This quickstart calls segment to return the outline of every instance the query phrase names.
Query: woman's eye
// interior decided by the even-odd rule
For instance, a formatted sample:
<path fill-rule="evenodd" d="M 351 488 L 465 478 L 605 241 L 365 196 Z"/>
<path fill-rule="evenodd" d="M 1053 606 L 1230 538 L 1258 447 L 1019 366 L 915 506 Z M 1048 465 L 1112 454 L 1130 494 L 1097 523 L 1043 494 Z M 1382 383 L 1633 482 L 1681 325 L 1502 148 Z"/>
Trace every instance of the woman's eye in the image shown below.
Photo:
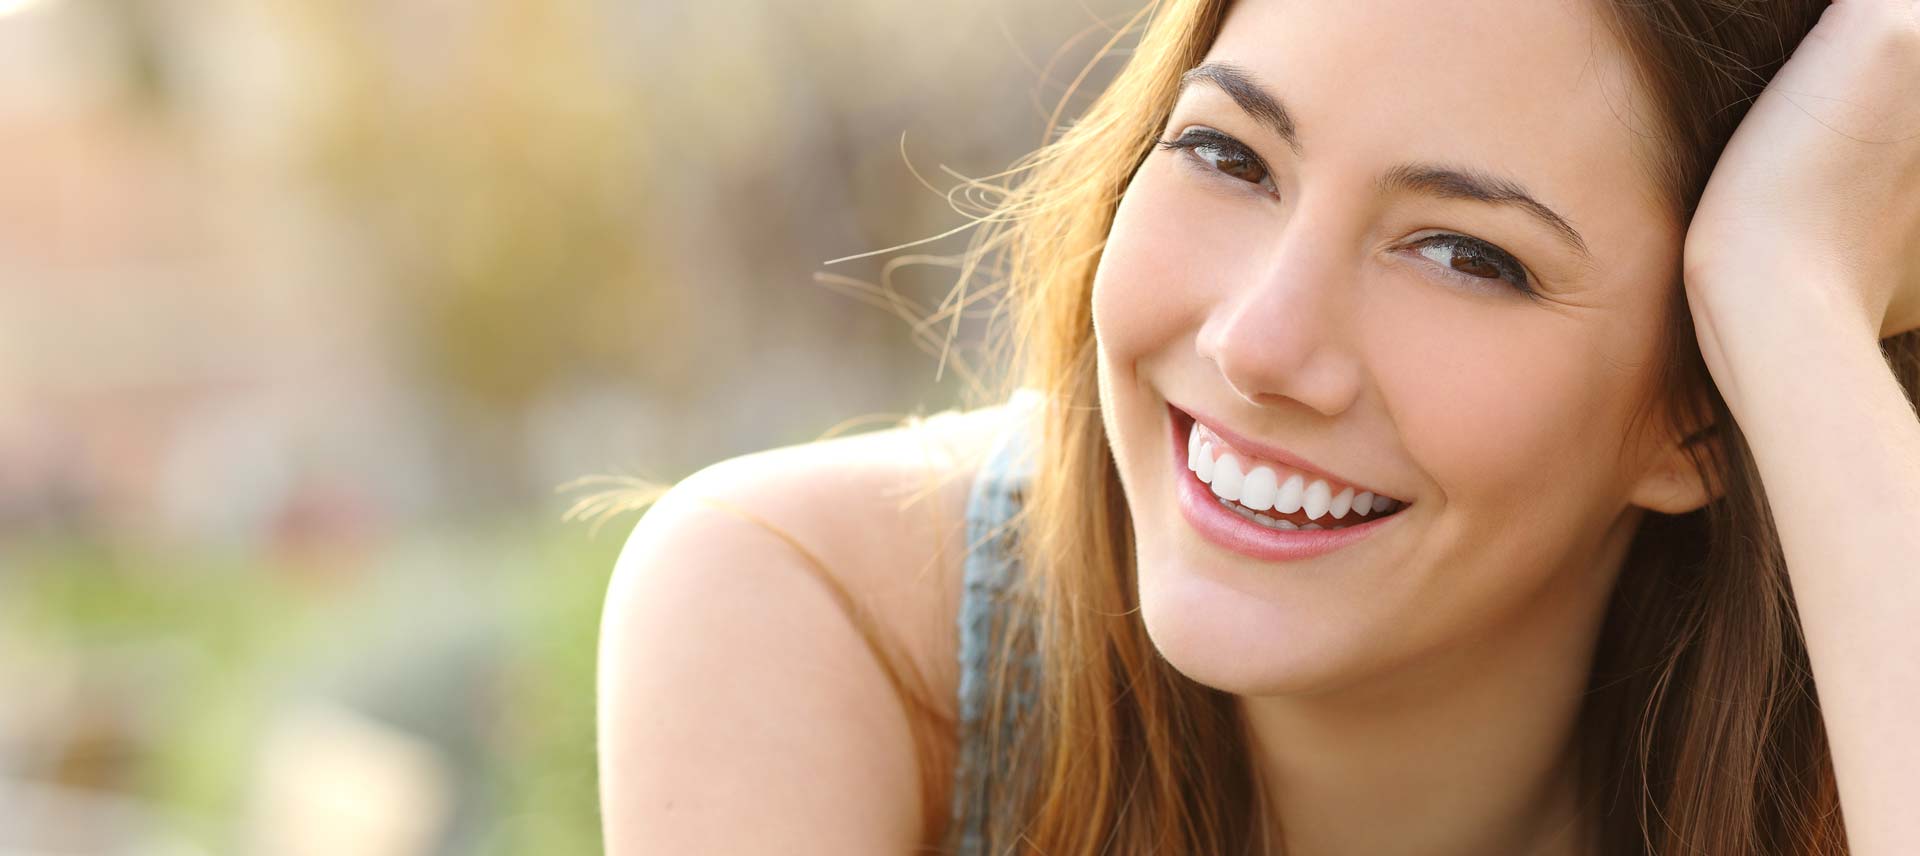
<path fill-rule="evenodd" d="M 1513 256 L 1488 243 L 1462 235 L 1440 234 L 1420 240 L 1413 245 L 1422 255 L 1444 266 L 1456 277 L 1476 281 L 1500 279 L 1513 289 L 1529 296 L 1537 294 L 1525 269 Z M 1193 128 L 1176 139 L 1156 141 L 1156 148 L 1172 151 L 1188 151 L 1211 170 L 1239 181 L 1263 187 L 1276 194 L 1271 173 L 1261 159 L 1247 147 L 1232 137 L 1210 129 Z"/>
<path fill-rule="evenodd" d="M 1248 148 L 1230 136 L 1210 130 L 1193 129 L 1174 140 L 1157 142 L 1157 147 L 1166 150 L 1188 150 L 1215 171 L 1240 181 L 1273 189 L 1272 177 L 1263 161 Z"/>
<path fill-rule="evenodd" d="M 1444 234 L 1432 236 L 1417 242 L 1413 245 L 1421 255 L 1446 267 L 1455 275 L 1474 280 L 1502 279 L 1514 289 L 1529 295 L 1536 293 L 1524 267 L 1509 254 L 1486 242 L 1460 235 Z"/>

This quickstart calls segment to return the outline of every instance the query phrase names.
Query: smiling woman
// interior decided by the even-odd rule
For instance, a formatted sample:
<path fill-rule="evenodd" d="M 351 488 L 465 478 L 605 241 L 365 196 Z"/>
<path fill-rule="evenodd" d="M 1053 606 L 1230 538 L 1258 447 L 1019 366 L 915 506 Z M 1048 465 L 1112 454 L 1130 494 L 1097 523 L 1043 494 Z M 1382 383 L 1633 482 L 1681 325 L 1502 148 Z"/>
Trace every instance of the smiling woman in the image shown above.
<path fill-rule="evenodd" d="M 1920 509 L 1920 436 L 1910 408 L 1920 381 L 1920 343 L 1912 331 L 1920 272 L 1920 133 L 1920 101 L 1899 95 L 1920 80 L 1920 29 L 1912 0 L 1834 4 L 1804 0 L 1506 0 L 1472 4 L 1163 0 L 1141 11 L 1139 41 L 1120 76 L 1065 133 L 1021 163 L 972 252 L 1005 255 L 1007 391 L 1025 388 L 1033 419 L 977 423 L 1012 432 L 1028 468 L 998 457 L 978 471 L 969 535 L 1013 529 L 1018 537 L 969 539 L 958 716 L 905 720 L 959 746 L 957 768 L 933 749 L 914 755 L 932 797 L 954 769 L 953 824 L 928 823 L 919 844 L 964 853 L 1838 854 L 1869 836 L 1889 853 L 1908 852 L 1900 817 L 1919 787 L 1863 760 L 1837 773 L 1794 594 L 1819 548 L 1839 542 L 1827 587 L 1908 571 L 1920 544 L 1897 539 Z M 1786 248 L 1740 267 L 1689 228 L 1711 179 L 1758 197 L 1714 166 L 1744 115 L 1809 31 L 1832 52 L 1799 63 L 1796 94 L 1838 79 L 1853 102 L 1888 105 L 1864 183 L 1747 230 Z M 1888 451 L 1847 471 L 1876 492 L 1847 514 L 1768 501 L 1762 469 L 1811 494 L 1834 486 L 1809 473 L 1786 405 L 1724 391 L 1716 381 L 1755 374 L 1759 319 L 1801 317 L 1801 353 L 1844 354 L 1821 379 L 1892 416 L 1826 443 Z M 1818 673 L 1847 702 L 1839 746 L 1887 732 L 1862 690 L 1877 673 L 1855 662 Z M 1855 234 L 1812 215 L 1859 200 L 1882 214 Z M 941 692 L 890 679 L 910 709 L 943 710 Z M 1840 341 L 1879 347 L 1877 367 Z M 1706 353 L 1695 329 L 1719 331 Z"/>

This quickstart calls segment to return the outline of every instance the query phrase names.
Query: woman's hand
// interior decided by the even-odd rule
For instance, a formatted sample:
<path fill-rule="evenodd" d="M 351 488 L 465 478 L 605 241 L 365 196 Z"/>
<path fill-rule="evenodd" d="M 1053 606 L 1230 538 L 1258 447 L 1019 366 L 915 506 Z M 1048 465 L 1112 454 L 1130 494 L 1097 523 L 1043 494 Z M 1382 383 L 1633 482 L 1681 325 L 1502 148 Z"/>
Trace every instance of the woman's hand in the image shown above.
<path fill-rule="evenodd" d="M 1754 103 L 1717 162 L 1685 237 L 1683 274 L 1694 313 L 1709 312 L 1723 337 L 1758 305 L 1761 313 L 1790 315 L 1814 306 L 1854 317 L 1883 338 L 1920 327 L 1920 0 L 1835 0 Z"/>

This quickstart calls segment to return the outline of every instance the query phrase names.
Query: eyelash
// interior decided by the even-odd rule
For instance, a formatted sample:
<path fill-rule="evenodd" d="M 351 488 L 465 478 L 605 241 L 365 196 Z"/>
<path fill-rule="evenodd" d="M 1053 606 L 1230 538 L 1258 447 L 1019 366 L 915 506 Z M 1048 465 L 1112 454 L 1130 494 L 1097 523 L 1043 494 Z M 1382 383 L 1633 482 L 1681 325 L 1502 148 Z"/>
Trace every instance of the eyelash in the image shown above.
<path fill-rule="evenodd" d="M 1461 255 L 1488 263 L 1500 273 L 1498 277 L 1479 276 L 1447 268 L 1448 274 L 1477 286 L 1497 277 L 1513 289 L 1529 297 L 1538 297 L 1526 268 L 1508 253 L 1487 242 L 1463 235 L 1447 233 L 1427 237 L 1414 243 L 1413 247 L 1436 246 L 1448 247 L 1454 258 Z M 1201 149 L 1224 153 L 1221 159 L 1240 160 L 1249 163 L 1270 179 L 1271 174 L 1263 160 L 1243 144 L 1228 135 L 1208 130 L 1190 130 L 1177 139 L 1156 141 L 1156 148 L 1169 151 L 1191 150 L 1203 163 L 1203 167 L 1240 183 L 1257 184 L 1221 171 L 1211 160 L 1197 154 Z M 1267 186 L 1264 179 L 1258 186 Z"/>

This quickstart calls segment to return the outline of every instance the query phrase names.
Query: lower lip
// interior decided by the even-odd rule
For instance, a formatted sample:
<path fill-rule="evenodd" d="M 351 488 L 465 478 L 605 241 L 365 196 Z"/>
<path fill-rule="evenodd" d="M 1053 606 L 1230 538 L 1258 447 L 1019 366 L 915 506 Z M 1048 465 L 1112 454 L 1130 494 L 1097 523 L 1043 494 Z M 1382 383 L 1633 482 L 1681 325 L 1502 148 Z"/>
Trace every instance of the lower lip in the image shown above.
<path fill-rule="evenodd" d="M 1289 561 L 1306 559 L 1330 553 L 1360 541 L 1391 525 L 1405 510 L 1365 523 L 1332 530 L 1280 530 L 1268 528 L 1245 518 L 1223 506 L 1208 484 L 1202 482 L 1187 466 L 1187 435 L 1192 421 L 1169 406 L 1169 422 L 1173 439 L 1175 473 L 1181 512 L 1190 525 L 1204 538 L 1233 552 L 1264 561 Z"/>

